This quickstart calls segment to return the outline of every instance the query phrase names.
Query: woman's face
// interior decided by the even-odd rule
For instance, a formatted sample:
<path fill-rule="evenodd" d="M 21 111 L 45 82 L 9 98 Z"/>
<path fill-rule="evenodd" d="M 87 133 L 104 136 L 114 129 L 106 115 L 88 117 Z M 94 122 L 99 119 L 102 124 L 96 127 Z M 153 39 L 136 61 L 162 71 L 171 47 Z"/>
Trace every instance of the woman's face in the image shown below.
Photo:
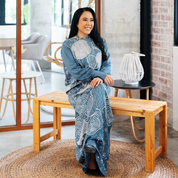
<path fill-rule="evenodd" d="M 87 37 L 90 33 L 92 30 L 94 26 L 94 19 L 92 13 L 88 11 L 84 11 L 80 17 L 79 20 L 77 27 L 78 27 L 78 35 L 80 38 Z"/>

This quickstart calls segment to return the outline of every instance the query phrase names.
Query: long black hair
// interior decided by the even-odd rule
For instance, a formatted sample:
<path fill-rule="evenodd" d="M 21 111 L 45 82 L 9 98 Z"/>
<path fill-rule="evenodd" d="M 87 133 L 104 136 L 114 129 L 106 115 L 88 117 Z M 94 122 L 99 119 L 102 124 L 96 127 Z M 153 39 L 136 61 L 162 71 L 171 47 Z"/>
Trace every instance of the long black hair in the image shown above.
<path fill-rule="evenodd" d="M 103 62 L 107 60 L 108 59 L 106 54 L 104 50 L 104 46 L 102 38 L 101 38 L 99 33 L 98 30 L 97 25 L 97 21 L 95 13 L 92 8 L 88 7 L 83 7 L 85 8 L 79 8 L 79 9 L 75 11 L 72 21 L 71 28 L 69 36 L 69 38 L 71 38 L 77 35 L 78 31 L 78 29 L 77 24 L 78 26 L 80 16 L 81 16 L 84 11 L 88 11 L 92 13 L 94 21 L 94 26 L 90 34 L 89 35 L 92 39 L 97 47 L 102 51 L 102 60 Z"/>

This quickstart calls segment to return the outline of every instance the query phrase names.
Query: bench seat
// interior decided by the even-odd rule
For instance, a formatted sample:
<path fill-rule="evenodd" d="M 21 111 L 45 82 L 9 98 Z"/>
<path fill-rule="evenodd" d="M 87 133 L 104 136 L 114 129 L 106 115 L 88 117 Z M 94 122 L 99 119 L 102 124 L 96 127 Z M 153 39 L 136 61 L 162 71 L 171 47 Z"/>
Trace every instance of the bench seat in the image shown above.
<path fill-rule="evenodd" d="M 113 114 L 125 115 L 132 116 L 145 117 L 145 170 L 151 172 L 155 171 L 155 160 L 158 155 L 165 157 L 167 156 L 167 103 L 162 101 L 145 100 L 128 98 L 110 97 L 109 99 Z M 69 102 L 67 94 L 63 92 L 56 91 L 51 93 L 40 96 L 33 99 L 33 147 L 34 151 L 40 151 L 40 142 L 41 142 L 53 136 L 55 140 L 56 139 L 61 139 L 61 108 L 66 108 L 73 109 Z M 53 131 L 44 135 L 40 137 L 40 105 L 49 106 L 53 106 Z M 155 151 L 155 115 L 159 114 L 159 146 Z"/>

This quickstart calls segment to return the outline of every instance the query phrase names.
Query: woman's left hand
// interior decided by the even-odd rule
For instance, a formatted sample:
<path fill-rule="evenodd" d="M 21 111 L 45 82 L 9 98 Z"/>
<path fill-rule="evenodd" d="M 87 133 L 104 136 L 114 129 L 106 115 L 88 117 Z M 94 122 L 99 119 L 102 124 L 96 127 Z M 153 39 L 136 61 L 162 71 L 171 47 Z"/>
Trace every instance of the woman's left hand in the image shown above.
<path fill-rule="evenodd" d="M 114 85 L 114 81 L 112 77 L 108 74 L 107 74 L 104 80 L 107 86 L 110 86 Z"/>
<path fill-rule="evenodd" d="M 92 88 L 99 86 L 98 85 L 103 83 L 103 80 L 99 78 L 94 78 L 90 83 Z"/>

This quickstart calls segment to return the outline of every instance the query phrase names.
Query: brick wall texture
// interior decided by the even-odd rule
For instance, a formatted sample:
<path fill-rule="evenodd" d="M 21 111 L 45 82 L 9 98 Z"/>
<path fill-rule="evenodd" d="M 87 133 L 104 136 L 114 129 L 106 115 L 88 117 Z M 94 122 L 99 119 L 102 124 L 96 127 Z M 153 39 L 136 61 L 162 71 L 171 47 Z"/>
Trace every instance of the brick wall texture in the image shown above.
<path fill-rule="evenodd" d="M 152 51 L 151 56 L 152 64 L 151 69 L 152 67 L 152 81 L 157 85 L 153 88 L 152 99 L 156 100 L 167 101 L 168 105 L 168 121 L 172 126 L 173 118 L 173 64 L 173 46 L 174 42 L 173 37 L 174 32 L 173 28 L 174 24 L 174 0 L 152 0 L 152 38 L 151 42 L 152 46 Z"/>

